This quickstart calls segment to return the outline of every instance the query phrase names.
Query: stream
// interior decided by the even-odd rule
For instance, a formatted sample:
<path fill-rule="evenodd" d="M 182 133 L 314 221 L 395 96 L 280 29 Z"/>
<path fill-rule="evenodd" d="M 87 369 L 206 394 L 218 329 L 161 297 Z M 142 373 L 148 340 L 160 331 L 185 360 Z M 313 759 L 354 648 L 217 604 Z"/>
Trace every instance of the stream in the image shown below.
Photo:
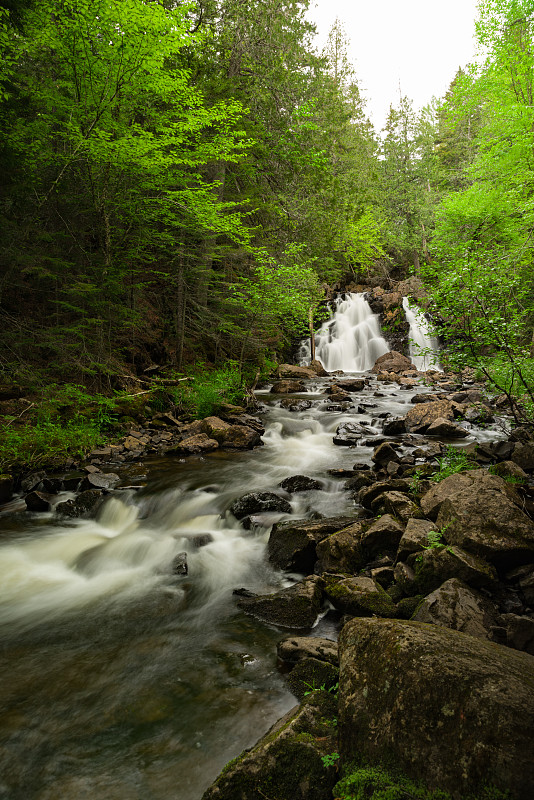
<path fill-rule="evenodd" d="M 370 463 L 374 445 L 336 447 L 331 440 L 340 423 L 356 419 L 369 427 L 369 440 L 380 435 L 384 415 L 404 416 L 414 394 L 429 391 L 424 387 L 407 390 L 371 378 L 352 408 L 345 411 L 328 410 L 327 377 L 310 381 L 307 393 L 290 397 L 311 401 L 311 407 L 299 413 L 285 409 L 267 387 L 257 392 L 266 429 L 263 446 L 244 453 L 216 452 L 200 458 L 155 458 L 129 468 L 128 482 L 142 485 L 142 489 L 115 492 L 94 520 L 55 521 L 51 513 L 1 516 L 2 536 L 0 551 L 0 799 L 14 800 L 199 800 L 226 762 L 251 745 L 297 702 L 286 688 L 276 662 L 276 644 L 287 632 L 263 624 L 237 610 L 232 590 L 243 587 L 260 594 L 277 590 L 298 577 L 277 573 L 265 562 L 264 551 L 272 523 L 282 519 L 340 515 L 354 511 L 354 502 L 342 488 L 343 481 L 328 474 L 329 468 L 352 468 L 355 463 Z M 227 510 L 235 498 L 255 490 L 276 490 L 291 501 L 292 515 L 270 514 L 257 529 L 246 531 Z M 359 306 L 355 319 L 355 301 L 337 309 L 335 314 L 353 315 L 348 325 L 320 332 L 322 345 L 334 344 L 338 361 L 347 364 L 341 338 L 353 348 L 354 328 L 367 324 L 369 338 L 359 338 L 357 364 L 366 361 L 360 350 L 385 351 L 367 311 Z M 320 480 L 323 488 L 286 496 L 277 486 L 284 478 L 301 473 Z M 326 614 L 310 634 L 336 638 L 335 622 Z M 185 551 L 189 569 L 187 577 L 173 574 L 173 560 Z M 474 430 L 462 443 L 496 437 L 493 430 Z M 324 364 L 330 355 L 323 349 Z"/>

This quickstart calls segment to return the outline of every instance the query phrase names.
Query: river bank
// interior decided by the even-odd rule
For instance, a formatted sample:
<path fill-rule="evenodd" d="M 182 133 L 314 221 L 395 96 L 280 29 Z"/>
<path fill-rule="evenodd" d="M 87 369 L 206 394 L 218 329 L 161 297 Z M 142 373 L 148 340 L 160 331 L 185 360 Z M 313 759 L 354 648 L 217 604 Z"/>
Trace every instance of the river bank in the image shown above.
<path fill-rule="evenodd" d="M 5 514 L 3 543 L 2 662 L 9 679 L 2 703 L 4 797 L 41 800 L 108 797 L 198 800 L 204 790 L 216 797 L 249 797 L 332 797 L 332 788 L 357 755 L 381 761 L 384 754 L 367 752 L 353 735 L 365 717 L 389 744 L 403 740 L 407 750 L 394 758 L 435 785 L 464 781 L 447 766 L 460 763 L 471 781 L 464 750 L 499 761 L 483 736 L 495 728 L 495 717 L 479 729 L 473 723 L 480 701 L 459 708 L 449 696 L 438 708 L 456 709 L 442 719 L 424 698 L 424 673 L 441 693 L 440 670 L 449 685 L 494 683 L 509 709 L 498 708 L 498 727 L 523 714 L 510 700 L 513 653 L 531 665 L 532 565 L 531 545 L 512 543 L 519 522 L 530 540 L 533 447 L 527 431 L 509 432 L 497 398 L 490 398 L 473 377 L 413 371 L 398 355 L 385 355 L 374 371 L 352 375 L 311 375 L 298 365 L 283 367 L 277 380 L 257 391 L 262 445 L 239 451 L 220 445 L 234 422 L 213 419 L 176 430 L 172 446 L 215 431 L 217 447 L 197 454 L 149 452 L 162 429 L 152 431 L 142 448 L 95 454 L 84 464 L 84 477 L 118 475 L 119 483 L 93 489 L 105 505 L 61 518 L 56 501 L 45 510 Z M 503 655 L 484 678 L 481 663 L 473 673 L 473 653 L 464 653 L 460 675 L 443 668 L 460 643 L 432 640 L 437 662 L 420 670 L 406 662 L 394 662 L 398 642 L 408 637 L 404 624 L 467 639 Z M 373 707 L 356 707 L 366 692 L 352 684 L 355 666 L 369 649 L 365 625 L 381 625 L 372 635 L 393 648 L 378 672 L 364 679 L 369 691 L 379 675 L 396 688 L 383 713 L 401 710 L 403 736 Z M 248 748 L 312 686 L 314 690 L 269 738 L 225 771 L 213 789 L 206 789 L 226 762 Z M 420 747 L 406 733 L 424 729 L 411 710 L 429 707 L 429 721 L 423 740 L 438 742 L 444 758 L 418 757 Z M 291 759 L 293 782 L 272 791 L 272 747 L 281 766 Z M 443 723 L 457 722 L 468 709 L 471 715 L 461 731 L 447 727 L 446 740 L 459 743 L 460 752 L 444 748 Z M 498 535 L 488 533 L 493 550 L 480 542 L 481 514 L 495 521 Z M 530 713 L 517 679 L 512 688 L 519 703 Z M 456 515 L 475 520 L 472 526 L 455 526 Z M 518 743 L 526 738 L 513 728 L 508 740 Z M 342 628 L 340 677 L 336 641 Z M 413 689 L 409 699 L 403 693 L 402 675 Z M 243 768 L 257 776 L 243 784 Z M 510 760 L 512 751 L 503 744 L 500 755 Z M 420 612 L 427 615 L 423 622 L 408 621 Z M 317 793 L 308 777 L 313 763 Z M 338 700 L 328 690 L 340 683 Z M 377 744 L 369 730 L 362 740 Z M 523 763 L 515 750 L 511 763 Z M 449 508 L 459 497 L 464 506 Z"/>

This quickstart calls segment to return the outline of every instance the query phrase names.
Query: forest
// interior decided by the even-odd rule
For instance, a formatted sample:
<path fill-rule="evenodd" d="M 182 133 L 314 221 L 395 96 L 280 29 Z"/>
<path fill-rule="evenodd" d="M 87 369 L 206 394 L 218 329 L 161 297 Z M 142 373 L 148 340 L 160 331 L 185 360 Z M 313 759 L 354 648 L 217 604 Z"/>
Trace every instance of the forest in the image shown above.
<path fill-rule="evenodd" d="M 450 368 L 473 367 L 530 414 L 534 401 L 533 162 L 533 3 L 529 0 L 486 0 L 480 3 L 476 32 L 479 58 L 453 76 L 447 94 L 416 113 L 408 96 L 391 106 L 384 131 L 373 130 L 346 48 L 350 33 L 337 21 L 322 52 L 315 47 L 315 29 L 306 16 L 310 1 L 284 0 L 3 0 L 0 4 L 1 250 L 0 254 L 1 382 L 32 398 L 34 392 L 49 399 L 36 423 L 52 425 L 59 402 L 88 406 L 110 420 L 110 399 L 155 373 L 176 381 L 195 376 L 204 393 L 223 383 L 232 399 L 289 355 L 294 342 L 306 334 L 309 315 L 323 319 L 325 286 L 388 286 L 392 280 L 416 274 L 425 284 L 436 329 L 446 344 Z M 191 384 L 186 381 L 169 397 L 176 408 L 199 410 Z"/>

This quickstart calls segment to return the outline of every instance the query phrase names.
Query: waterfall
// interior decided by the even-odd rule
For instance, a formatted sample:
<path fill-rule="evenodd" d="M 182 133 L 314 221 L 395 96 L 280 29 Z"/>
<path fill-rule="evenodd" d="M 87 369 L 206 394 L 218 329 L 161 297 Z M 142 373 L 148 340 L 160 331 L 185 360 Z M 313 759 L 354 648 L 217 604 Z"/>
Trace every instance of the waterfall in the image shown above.
<path fill-rule="evenodd" d="M 381 334 L 378 318 L 372 311 L 363 294 L 349 293 L 335 300 L 335 308 L 332 318 L 323 324 L 315 336 L 316 357 L 328 371 L 342 370 L 348 372 L 361 372 L 372 368 L 377 358 L 389 351 L 389 346 Z M 299 355 L 301 363 L 309 363 L 310 355 L 310 346 L 308 341 L 302 343 Z"/>
<path fill-rule="evenodd" d="M 422 311 L 416 305 L 411 305 L 408 297 L 403 297 L 403 307 L 409 327 L 409 338 L 410 342 L 409 351 L 411 360 L 418 370 L 424 371 L 428 369 L 435 369 L 442 370 L 439 361 L 439 348 L 437 339 L 431 335 L 431 331 L 428 323 Z"/>

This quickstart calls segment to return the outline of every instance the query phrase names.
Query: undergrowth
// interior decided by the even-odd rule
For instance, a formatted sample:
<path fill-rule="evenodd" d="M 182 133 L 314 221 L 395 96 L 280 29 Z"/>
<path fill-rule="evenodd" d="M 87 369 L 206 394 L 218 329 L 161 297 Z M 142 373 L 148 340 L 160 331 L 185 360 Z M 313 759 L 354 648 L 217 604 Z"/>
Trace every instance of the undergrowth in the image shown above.
<path fill-rule="evenodd" d="M 442 457 L 437 459 L 438 465 L 438 470 L 431 478 L 432 481 L 439 482 L 453 474 L 476 468 L 476 463 L 469 455 L 453 446 L 449 445 L 444 448 L 444 452 Z"/>

